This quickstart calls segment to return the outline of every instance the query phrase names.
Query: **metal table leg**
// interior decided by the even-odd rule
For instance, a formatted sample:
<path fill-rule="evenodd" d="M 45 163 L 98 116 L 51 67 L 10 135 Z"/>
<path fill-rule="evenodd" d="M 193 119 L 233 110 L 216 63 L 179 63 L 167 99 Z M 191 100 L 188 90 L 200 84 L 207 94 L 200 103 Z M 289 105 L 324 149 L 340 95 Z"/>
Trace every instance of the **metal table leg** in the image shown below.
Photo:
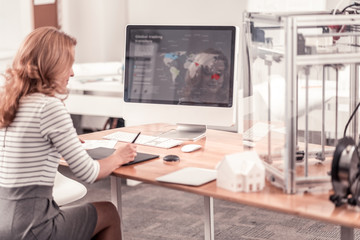
<path fill-rule="evenodd" d="M 114 176 L 111 175 L 110 178 L 111 196 L 111 202 L 117 207 L 118 213 L 120 217 L 121 237 L 121 239 L 124 239 L 123 232 L 123 228 L 122 209 L 121 182 L 121 178 Z"/>
<path fill-rule="evenodd" d="M 204 214 L 205 220 L 204 218 L 205 228 L 205 240 L 214 240 L 214 226 L 213 207 L 213 199 L 212 197 L 204 196 L 204 208 L 205 216 Z"/>
<path fill-rule="evenodd" d="M 352 228 L 341 226 L 340 233 L 340 239 L 343 240 L 354 240 L 354 229 Z"/>

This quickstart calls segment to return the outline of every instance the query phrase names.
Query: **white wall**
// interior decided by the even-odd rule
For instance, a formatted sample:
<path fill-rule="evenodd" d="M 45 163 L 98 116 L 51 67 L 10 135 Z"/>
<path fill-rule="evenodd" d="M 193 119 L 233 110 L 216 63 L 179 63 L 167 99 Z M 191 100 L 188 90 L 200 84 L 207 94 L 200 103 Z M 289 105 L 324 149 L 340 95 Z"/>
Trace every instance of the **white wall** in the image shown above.
<path fill-rule="evenodd" d="M 31 1 L 27 0 L 0 0 L 0 30 L 1 34 L 0 41 L 0 51 L 16 50 L 19 46 L 22 40 L 33 28 L 33 21 L 30 20 L 33 19 Z"/>
<path fill-rule="evenodd" d="M 247 1 L 243 0 L 158 0 L 76 0 L 59 0 L 59 19 L 62 26 L 63 30 L 74 36 L 78 39 L 78 43 L 76 57 L 76 62 L 123 61 L 125 29 L 126 24 L 188 24 L 211 25 L 236 25 L 242 28 L 242 15 L 245 10 L 256 11 L 290 11 L 321 10 L 326 9 L 326 1 L 335 1 L 333 0 L 305 0 L 301 1 L 295 0 L 251 0 Z"/>
<path fill-rule="evenodd" d="M 73 36 L 78 40 L 78 44 L 76 48 L 76 62 L 80 63 L 85 62 L 118 61 L 122 61 L 124 50 L 124 42 L 126 19 L 126 0 L 69 0 L 61 0 L 59 3 L 59 22 L 63 30 Z"/>
<path fill-rule="evenodd" d="M 333 10 L 337 5 L 340 10 L 341 10 L 348 5 L 349 5 L 355 2 L 355 0 L 326 0 L 326 6 L 328 10 Z"/>
<path fill-rule="evenodd" d="M 242 26 L 242 15 L 245 10 L 252 11 L 295 11 L 318 10 L 328 10 L 334 8 L 338 1 L 336 0 L 305 0 L 301 1 L 297 0 L 251 0 L 247 1 L 243 0 L 183 0 L 181 1 L 175 0 L 77 0 L 59 0 L 59 17 L 63 30 L 74 36 L 78 39 L 76 62 L 123 61 L 125 29 L 126 24 L 192 24 L 233 25 Z M 342 5 L 346 5 L 351 0 L 344 0 Z"/>
<path fill-rule="evenodd" d="M 263 12 L 291 12 L 308 11 L 312 11 L 325 10 L 326 8 L 326 0 L 290 0 L 259 0 L 253 1 L 255 0 L 249 0 L 248 7 L 248 11 Z"/>
<path fill-rule="evenodd" d="M 20 44 L 23 39 L 33 28 L 33 22 L 30 20 L 33 19 L 31 1 L 27 0 L 0 0 L 0 66 L 0 73 L 5 71 L 5 70 L 11 63 L 13 57 Z M 2 81 L 0 78 L 0 82 Z"/>
<path fill-rule="evenodd" d="M 180 1 L 176 0 L 156 0 L 152 1 L 144 0 L 128 0 L 128 22 L 132 24 L 204 24 L 211 25 L 209 24 L 220 25 L 241 25 L 242 13 L 246 8 L 246 1 L 232 0 L 184 0 Z"/>
<path fill-rule="evenodd" d="M 76 57 L 76 62 L 120 61 L 123 60 L 124 50 L 125 27 L 127 23 L 136 24 L 206 24 L 241 25 L 242 13 L 246 6 L 245 1 L 231 0 L 220 1 L 216 0 L 156 0 L 152 1 L 146 0 L 104 0 L 100 1 L 96 0 L 61 0 L 59 3 L 59 18 L 62 29 L 77 38 L 78 42 Z"/>
<path fill-rule="evenodd" d="M 31 1 L 27 0 L 0 0 L 0 30 L 1 34 L 0 43 L 0 50 L 14 50 L 18 48 L 20 44 L 22 39 L 33 29 L 33 22 L 29 20 L 33 19 Z"/>

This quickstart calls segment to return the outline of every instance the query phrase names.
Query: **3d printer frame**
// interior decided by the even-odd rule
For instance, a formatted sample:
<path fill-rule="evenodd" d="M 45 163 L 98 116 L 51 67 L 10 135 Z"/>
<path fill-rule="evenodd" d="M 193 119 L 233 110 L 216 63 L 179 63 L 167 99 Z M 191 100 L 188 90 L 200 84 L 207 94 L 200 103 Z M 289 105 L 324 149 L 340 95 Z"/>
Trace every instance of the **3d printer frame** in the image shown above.
<path fill-rule="evenodd" d="M 248 12 L 244 14 L 243 36 L 245 36 L 243 48 L 246 57 L 243 64 L 248 65 L 244 85 L 245 97 L 253 94 L 257 75 L 254 71 L 253 66 L 254 59 L 261 59 L 268 76 L 268 86 L 267 98 L 268 110 L 266 122 L 273 122 L 271 104 L 273 93 L 271 89 L 271 82 L 272 68 L 274 64 L 280 64 L 283 69 L 283 76 L 285 80 L 284 112 L 283 121 L 285 129 L 284 148 L 282 152 L 283 163 L 282 171 L 273 166 L 271 157 L 275 154 L 271 146 L 273 142 L 270 130 L 268 136 L 267 158 L 265 162 L 268 180 L 273 184 L 282 188 L 285 192 L 290 194 L 311 189 L 331 186 L 330 173 L 319 176 L 309 176 L 309 160 L 312 156 L 309 146 L 309 114 L 311 110 L 309 102 L 309 82 L 311 69 L 315 66 L 319 66 L 323 69 L 322 80 L 322 102 L 320 107 L 322 122 L 321 131 L 321 151 L 315 155 L 320 164 L 328 157 L 332 157 L 337 141 L 340 137 L 337 133 L 341 130 L 338 123 L 340 94 L 337 87 L 335 95 L 335 117 L 334 141 L 332 149 L 326 143 L 326 133 L 325 118 L 326 106 L 325 93 L 326 89 L 325 82 L 330 69 L 334 70 L 336 85 L 339 81 L 338 76 L 339 69 L 345 65 L 349 67 L 348 111 L 349 115 L 355 108 L 359 99 L 359 80 L 360 46 L 359 42 L 360 32 L 360 14 L 335 15 L 328 12 L 313 12 L 282 14 L 271 13 L 256 13 Z M 305 124 L 304 129 L 304 140 L 302 144 L 304 151 L 303 175 L 297 176 L 297 156 L 299 144 L 298 126 L 299 122 L 299 87 L 298 83 L 300 74 L 304 74 L 306 87 L 304 113 Z M 359 136 L 358 117 L 355 115 L 349 128 L 348 135 L 355 139 Z M 275 30 L 279 32 L 281 41 L 275 43 L 273 38 L 267 36 L 267 33 Z M 340 44 L 339 38 L 343 40 Z M 245 130 L 249 126 L 244 126 Z"/>

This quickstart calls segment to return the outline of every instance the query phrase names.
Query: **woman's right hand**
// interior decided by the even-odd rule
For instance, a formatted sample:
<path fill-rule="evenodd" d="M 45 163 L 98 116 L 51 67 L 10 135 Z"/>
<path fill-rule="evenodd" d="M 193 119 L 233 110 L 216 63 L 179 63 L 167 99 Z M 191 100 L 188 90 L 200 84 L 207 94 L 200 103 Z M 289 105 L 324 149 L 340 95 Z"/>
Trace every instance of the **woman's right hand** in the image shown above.
<path fill-rule="evenodd" d="M 126 144 L 122 144 L 120 147 L 116 149 L 112 155 L 117 159 L 119 165 L 117 166 L 119 167 L 122 165 L 127 163 L 133 161 L 136 156 L 136 146 L 135 144 L 127 143 Z"/>
<path fill-rule="evenodd" d="M 114 170 L 118 168 L 122 165 L 134 160 L 134 159 L 136 155 L 136 145 L 131 143 L 127 143 L 119 146 L 111 155 L 106 158 L 102 159 L 98 161 L 100 166 L 99 174 L 98 175 L 97 180 L 101 179 L 110 175 Z"/>

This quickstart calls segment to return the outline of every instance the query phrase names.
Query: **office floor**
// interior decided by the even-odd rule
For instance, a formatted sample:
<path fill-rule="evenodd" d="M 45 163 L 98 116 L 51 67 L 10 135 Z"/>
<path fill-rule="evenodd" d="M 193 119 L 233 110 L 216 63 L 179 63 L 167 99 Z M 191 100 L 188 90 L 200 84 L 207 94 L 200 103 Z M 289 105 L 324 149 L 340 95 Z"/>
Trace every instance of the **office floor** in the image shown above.
<path fill-rule="evenodd" d="M 204 239 L 203 210 L 203 197 L 196 195 L 168 189 L 143 183 L 135 186 L 130 186 L 124 185 L 122 189 L 123 195 L 123 220 L 125 240 L 197 240 Z M 260 240 L 298 240 L 302 239 L 307 240 L 317 240 L 340 239 L 340 227 L 335 225 L 325 223 L 297 217 L 290 215 L 277 213 L 270 211 L 214 199 L 215 237 L 216 240 L 239 240 L 243 239 Z M 90 201 L 97 201 L 110 200 L 110 179 L 106 178 L 91 185 L 85 184 L 88 189 L 87 195 L 82 199 L 72 204 Z M 60 172 L 67 176 L 73 178 L 72 174 L 67 167 L 60 167 Z M 355 230 L 355 239 L 360 239 L 360 230 Z"/>

